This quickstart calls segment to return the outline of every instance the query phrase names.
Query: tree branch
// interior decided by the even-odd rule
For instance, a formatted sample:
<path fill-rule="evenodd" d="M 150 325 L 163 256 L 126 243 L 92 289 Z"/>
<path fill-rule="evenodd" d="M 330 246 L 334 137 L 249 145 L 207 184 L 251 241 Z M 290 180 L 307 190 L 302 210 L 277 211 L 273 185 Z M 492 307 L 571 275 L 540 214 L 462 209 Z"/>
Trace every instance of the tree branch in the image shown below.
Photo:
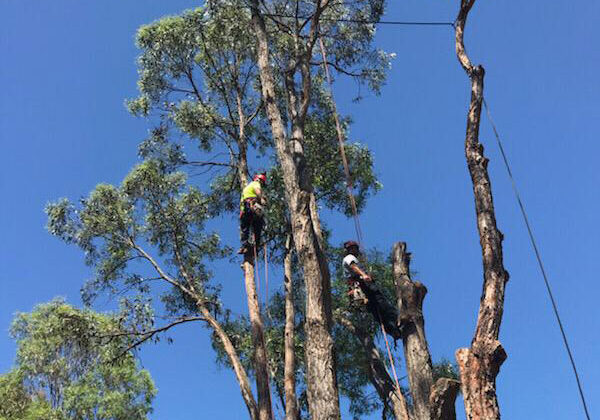
<path fill-rule="evenodd" d="M 134 342 L 112 359 L 109 363 L 113 363 L 125 355 L 130 351 L 136 348 L 153 337 L 157 334 L 164 332 L 177 325 L 184 323 L 202 320 L 207 321 L 204 317 L 197 317 L 188 317 L 179 319 L 171 323 L 157 329 L 139 332 L 133 331 L 123 332 L 98 336 L 98 338 L 113 338 L 127 336 L 142 336 L 142 338 Z"/>

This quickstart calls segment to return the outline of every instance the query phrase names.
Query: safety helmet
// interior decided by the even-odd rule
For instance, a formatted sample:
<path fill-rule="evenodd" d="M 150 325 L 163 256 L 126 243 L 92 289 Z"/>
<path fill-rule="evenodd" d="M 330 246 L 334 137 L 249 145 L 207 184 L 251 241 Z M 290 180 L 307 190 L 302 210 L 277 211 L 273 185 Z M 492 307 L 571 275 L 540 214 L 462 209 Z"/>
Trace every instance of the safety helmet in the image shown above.
<path fill-rule="evenodd" d="M 264 185 L 266 185 L 267 178 L 266 177 L 266 173 L 257 173 L 256 175 L 255 173 L 253 180 L 261 182 Z"/>
<path fill-rule="evenodd" d="M 353 247 L 359 248 L 359 244 L 355 241 L 351 240 L 344 242 L 343 246 L 346 251 L 348 251 Z"/>

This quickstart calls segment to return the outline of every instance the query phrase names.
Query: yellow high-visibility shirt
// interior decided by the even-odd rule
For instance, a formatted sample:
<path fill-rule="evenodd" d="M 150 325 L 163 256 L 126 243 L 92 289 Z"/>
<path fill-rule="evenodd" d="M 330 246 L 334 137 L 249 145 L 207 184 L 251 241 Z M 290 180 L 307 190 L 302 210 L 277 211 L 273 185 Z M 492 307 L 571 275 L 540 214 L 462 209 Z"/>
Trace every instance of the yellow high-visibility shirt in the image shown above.
<path fill-rule="evenodd" d="M 243 202 L 247 199 L 253 198 L 257 198 L 258 196 L 256 190 L 256 188 L 260 190 L 261 186 L 259 181 L 252 181 L 243 189 L 241 197 L 241 205 L 243 205 Z"/>

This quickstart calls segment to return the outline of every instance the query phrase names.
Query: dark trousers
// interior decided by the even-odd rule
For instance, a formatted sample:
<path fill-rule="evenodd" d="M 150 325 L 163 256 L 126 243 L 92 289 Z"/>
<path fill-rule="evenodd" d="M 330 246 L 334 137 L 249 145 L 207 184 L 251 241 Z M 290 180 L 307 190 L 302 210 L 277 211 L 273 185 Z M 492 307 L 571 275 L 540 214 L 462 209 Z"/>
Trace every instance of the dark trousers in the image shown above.
<path fill-rule="evenodd" d="M 261 234 L 264 224 L 264 218 L 254 212 L 250 205 L 244 204 L 244 208 L 240 217 L 241 243 L 243 247 L 249 247 L 250 245 L 249 238 L 251 229 L 254 235 L 254 243 L 257 247 L 260 246 Z"/>
<path fill-rule="evenodd" d="M 360 281 L 361 287 L 368 299 L 367 307 L 377 323 L 382 323 L 385 329 L 387 334 L 391 335 L 395 340 L 402 338 L 402 332 L 397 323 L 398 317 L 398 312 L 395 306 L 392 305 L 374 282 L 370 282 Z"/>

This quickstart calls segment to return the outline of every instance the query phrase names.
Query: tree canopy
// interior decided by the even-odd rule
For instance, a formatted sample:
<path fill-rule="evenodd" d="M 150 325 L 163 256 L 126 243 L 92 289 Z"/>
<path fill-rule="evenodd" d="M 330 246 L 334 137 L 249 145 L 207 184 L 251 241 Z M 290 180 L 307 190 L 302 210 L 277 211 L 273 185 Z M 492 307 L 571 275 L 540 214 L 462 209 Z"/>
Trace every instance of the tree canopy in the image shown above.
<path fill-rule="evenodd" d="M 43 419 L 56 420 L 78 419 L 85 420 L 124 420 L 131 419 L 144 420 L 152 410 L 151 405 L 156 392 L 153 382 L 148 372 L 140 368 L 137 361 L 131 353 L 121 354 L 126 337 L 112 334 L 118 331 L 118 317 L 97 313 L 90 310 L 79 310 L 59 299 L 45 304 L 38 305 L 31 313 L 18 313 L 13 322 L 11 332 L 17 343 L 16 365 L 10 372 L 0 377 L 0 418 L 7 420 Z"/>

